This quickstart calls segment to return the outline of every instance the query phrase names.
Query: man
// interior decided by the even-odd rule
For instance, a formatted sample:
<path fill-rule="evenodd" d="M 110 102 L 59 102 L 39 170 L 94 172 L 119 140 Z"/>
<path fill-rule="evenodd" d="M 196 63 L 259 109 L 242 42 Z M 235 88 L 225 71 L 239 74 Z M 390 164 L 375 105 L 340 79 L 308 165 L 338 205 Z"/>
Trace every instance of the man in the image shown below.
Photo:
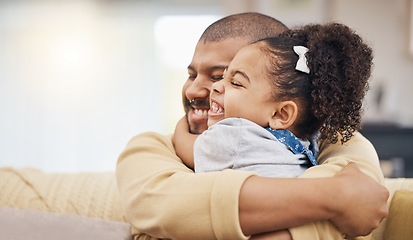
<path fill-rule="evenodd" d="M 183 239 L 246 239 L 248 235 L 255 235 L 290 228 L 291 235 L 296 239 L 317 239 L 319 234 L 328 234 L 334 238 L 343 235 L 332 226 L 328 219 L 335 224 L 340 231 L 351 236 L 365 235 L 371 232 L 387 214 L 386 202 L 389 192 L 373 180 L 381 182 L 383 178 L 378 163 L 377 155 L 369 142 L 358 133 L 346 146 L 320 143 L 319 167 L 311 168 L 303 175 L 310 178 L 287 179 L 265 178 L 257 176 L 251 172 L 229 170 L 200 174 L 194 174 L 192 170 L 186 167 L 176 155 L 170 137 L 154 133 L 144 133 L 133 138 L 119 158 L 116 171 L 119 190 L 125 216 L 132 225 L 136 239 L 148 239 L 148 235 L 158 238 Z M 206 128 L 209 93 L 213 82 L 222 79 L 223 71 L 241 47 L 260 39 L 276 35 L 287 28 L 281 23 L 270 17 L 255 13 L 233 15 L 219 20 L 206 29 L 198 43 L 191 63 L 188 68 L 189 77 L 183 88 L 183 101 L 191 133 L 201 134 Z M 363 171 L 371 177 L 362 174 L 354 164 L 345 165 L 350 161 L 357 161 Z M 319 229 L 327 229 L 320 233 Z"/>

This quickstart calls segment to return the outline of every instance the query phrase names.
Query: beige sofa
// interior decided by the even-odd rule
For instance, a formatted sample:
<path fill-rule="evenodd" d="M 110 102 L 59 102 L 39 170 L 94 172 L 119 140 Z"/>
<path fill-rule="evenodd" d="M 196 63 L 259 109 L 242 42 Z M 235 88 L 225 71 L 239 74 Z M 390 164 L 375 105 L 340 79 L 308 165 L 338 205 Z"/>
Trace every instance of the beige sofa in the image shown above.
<path fill-rule="evenodd" d="M 31 168 L 18 169 L 10 168 L 1 168 L 0 173 L 0 239 L 28 239 L 28 235 L 32 239 L 56 239 L 57 234 L 62 239 L 130 239 L 130 227 L 123 216 L 117 189 L 114 173 L 78 173 L 74 174 L 52 173 L 47 173 Z M 373 239 L 413 239 L 413 179 L 395 179 L 387 178 L 384 183 L 391 193 L 388 202 L 390 211 L 389 215 L 373 233 Z M 7 238 L 6 234 L 11 234 L 13 238 Z M 40 234 L 41 238 L 35 238 L 36 234 Z M 43 230 L 47 227 L 47 235 Z"/>

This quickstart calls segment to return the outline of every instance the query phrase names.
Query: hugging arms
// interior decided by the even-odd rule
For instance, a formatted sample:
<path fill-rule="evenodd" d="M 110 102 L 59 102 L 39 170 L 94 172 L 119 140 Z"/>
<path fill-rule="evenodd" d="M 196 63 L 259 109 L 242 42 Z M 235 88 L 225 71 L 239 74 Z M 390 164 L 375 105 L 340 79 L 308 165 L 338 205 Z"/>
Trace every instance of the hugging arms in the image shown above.
<path fill-rule="evenodd" d="M 317 159 L 320 165 L 309 169 L 299 178 L 293 179 L 266 178 L 257 176 L 254 172 L 229 170 L 196 174 L 182 163 L 181 159 L 177 156 L 170 137 L 154 133 L 145 133 L 132 138 L 119 158 L 116 173 L 122 203 L 126 217 L 133 227 L 134 234 L 144 240 L 147 234 L 157 238 L 186 239 L 245 239 L 247 236 L 289 228 L 292 236 L 297 239 L 310 239 L 312 234 L 324 234 L 316 230 L 328 228 L 328 234 L 342 235 L 330 222 L 334 223 L 340 231 L 352 236 L 365 235 L 372 231 L 387 214 L 386 202 L 388 195 L 387 190 L 375 182 L 382 183 L 383 179 L 374 148 L 364 137 L 357 133 L 345 145 L 322 142 L 320 146 L 320 153 Z M 221 80 L 224 70 L 240 48 L 254 41 L 281 33 L 287 27 L 274 19 L 260 14 L 248 13 L 235 15 L 222 19 L 213 24 L 206 30 L 198 43 L 191 63 L 188 68 L 189 77 L 183 88 L 183 101 L 189 127 L 192 133 L 198 134 L 207 129 L 205 113 L 209 108 L 208 100 L 213 82 Z M 357 162 L 364 174 L 354 165 L 345 166 L 352 161 Z"/>
<path fill-rule="evenodd" d="M 139 236 L 147 234 L 159 238 L 184 239 L 245 239 L 247 235 L 279 230 L 309 224 L 304 227 L 310 230 L 290 229 L 293 236 L 307 233 L 318 226 L 313 222 L 330 219 L 338 226 L 341 231 L 351 235 L 367 234 L 377 226 L 386 213 L 386 190 L 376 183 L 381 178 L 376 174 L 377 168 L 370 159 L 377 159 L 370 143 L 358 133 L 346 148 L 333 145 L 321 145 L 319 160 L 329 167 L 327 172 L 321 169 L 322 165 L 308 169 L 304 176 L 317 177 L 313 178 L 281 179 L 260 177 L 251 172 L 229 170 L 199 174 L 194 174 L 192 170 L 186 167 L 176 155 L 170 137 L 154 133 L 143 133 L 133 138 L 119 158 L 117 169 L 117 179 L 125 215 L 133 227 L 133 233 Z M 354 166 L 348 166 L 338 175 L 331 177 L 345 166 L 348 161 L 357 159 L 361 170 L 371 176 L 364 175 Z M 328 224 L 321 222 L 316 224 Z"/>

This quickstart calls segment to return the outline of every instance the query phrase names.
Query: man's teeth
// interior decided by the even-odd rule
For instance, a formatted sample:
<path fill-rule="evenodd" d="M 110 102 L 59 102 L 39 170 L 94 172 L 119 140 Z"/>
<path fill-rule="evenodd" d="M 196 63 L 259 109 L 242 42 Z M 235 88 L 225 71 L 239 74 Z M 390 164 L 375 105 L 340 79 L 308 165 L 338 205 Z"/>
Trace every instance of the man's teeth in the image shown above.
<path fill-rule="evenodd" d="M 195 108 L 194 112 L 196 115 L 203 116 L 207 116 L 208 114 L 208 110 L 196 109 Z"/>
<path fill-rule="evenodd" d="M 222 113 L 224 112 L 222 107 L 215 103 L 213 103 L 211 107 L 213 112 L 218 113 Z"/>

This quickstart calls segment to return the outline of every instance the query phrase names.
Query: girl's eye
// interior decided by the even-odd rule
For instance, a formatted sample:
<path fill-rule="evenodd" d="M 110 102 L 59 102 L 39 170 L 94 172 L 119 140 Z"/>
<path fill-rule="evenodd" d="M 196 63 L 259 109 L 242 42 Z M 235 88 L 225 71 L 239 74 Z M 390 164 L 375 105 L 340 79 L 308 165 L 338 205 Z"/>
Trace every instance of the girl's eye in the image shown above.
<path fill-rule="evenodd" d="M 234 81 L 231 81 L 231 84 L 234 86 L 238 87 L 242 87 L 242 84 L 238 82 Z"/>
<path fill-rule="evenodd" d="M 196 75 L 193 75 L 189 74 L 188 79 L 193 80 L 196 78 Z"/>
<path fill-rule="evenodd" d="M 211 76 L 211 80 L 215 82 L 218 81 L 222 80 L 223 79 L 223 75 L 220 75 L 216 76 Z"/>

